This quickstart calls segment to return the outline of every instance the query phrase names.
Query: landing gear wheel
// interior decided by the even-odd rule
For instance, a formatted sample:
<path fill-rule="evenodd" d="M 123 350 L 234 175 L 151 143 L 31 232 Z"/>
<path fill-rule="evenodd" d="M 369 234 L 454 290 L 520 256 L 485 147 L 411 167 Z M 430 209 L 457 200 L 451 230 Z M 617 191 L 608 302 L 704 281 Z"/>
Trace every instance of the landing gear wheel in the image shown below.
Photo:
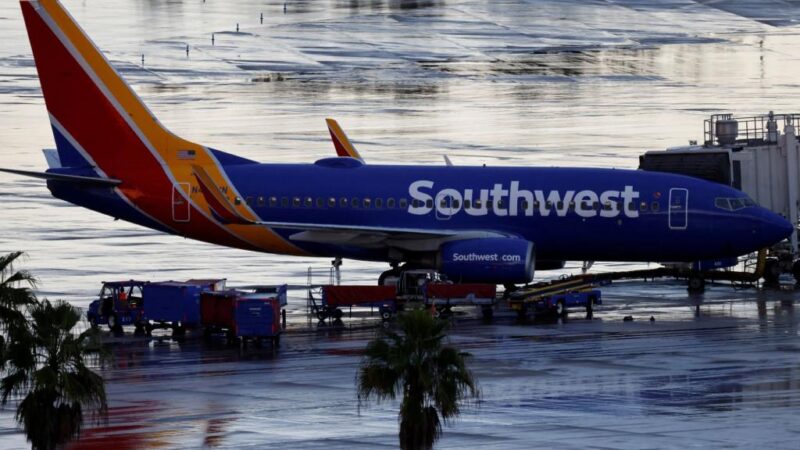
<path fill-rule="evenodd" d="M 482 316 L 482 318 L 487 321 L 488 321 L 492 320 L 493 316 L 494 309 L 490 306 L 485 306 L 481 308 Z"/>
<path fill-rule="evenodd" d="M 566 314 L 566 309 L 565 304 L 563 300 L 559 300 L 556 304 L 556 309 L 555 309 L 557 317 L 558 316 L 565 316 Z"/>
<path fill-rule="evenodd" d="M 337 320 L 341 320 L 341 319 L 343 316 L 343 312 L 341 309 L 337 308 L 333 311 L 332 316 Z"/>
<path fill-rule="evenodd" d="M 792 266 L 792 273 L 797 283 L 800 283 L 800 260 L 795 260 Z"/>
<path fill-rule="evenodd" d="M 779 279 L 781 272 L 780 264 L 779 259 L 771 258 L 766 261 L 763 276 L 765 285 L 774 286 L 779 285 Z M 793 267 L 794 270 L 794 264 Z"/>
<path fill-rule="evenodd" d="M 99 326 L 98 325 L 96 317 L 92 316 L 93 317 L 89 318 L 89 323 L 91 328 L 95 329 Z"/>
<path fill-rule="evenodd" d="M 704 292 L 705 288 L 705 279 L 701 275 L 697 274 L 689 275 L 687 287 L 688 292 L 693 293 L 700 293 Z"/>
<path fill-rule="evenodd" d="M 123 331 L 122 327 L 119 323 L 119 320 L 116 314 L 112 313 L 112 314 L 108 316 L 108 327 L 111 332 L 116 333 L 120 333 Z"/>
<path fill-rule="evenodd" d="M 383 309 L 380 313 L 381 318 L 383 321 L 387 321 L 391 319 L 392 314 L 390 310 L 388 309 Z"/>

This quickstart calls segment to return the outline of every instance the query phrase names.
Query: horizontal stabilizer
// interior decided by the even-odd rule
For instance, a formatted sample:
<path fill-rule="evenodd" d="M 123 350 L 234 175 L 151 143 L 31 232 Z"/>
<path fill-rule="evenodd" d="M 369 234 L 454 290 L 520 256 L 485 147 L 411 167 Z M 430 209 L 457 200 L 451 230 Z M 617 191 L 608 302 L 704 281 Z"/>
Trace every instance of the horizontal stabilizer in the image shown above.
<path fill-rule="evenodd" d="M 14 174 L 42 179 L 69 182 L 81 184 L 91 184 L 107 186 L 115 186 L 120 184 L 123 182 L 117 179 L 93 177 L 42 172 L 27 171 L 21 170 L 0 168 L 0 172 L 4 172 Z"/>

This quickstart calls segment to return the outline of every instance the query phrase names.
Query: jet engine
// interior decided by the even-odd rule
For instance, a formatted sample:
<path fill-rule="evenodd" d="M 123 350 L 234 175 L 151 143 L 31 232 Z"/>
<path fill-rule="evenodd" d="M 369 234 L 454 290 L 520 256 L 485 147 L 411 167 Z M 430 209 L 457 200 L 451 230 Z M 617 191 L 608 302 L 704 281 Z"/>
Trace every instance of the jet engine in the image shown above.
<path fill-rule="evenodd" d="M 458 282 L 483 282 L 499 284 L 508 284 L 529 283 L 533 278 L 535 266 L 534 246 L 532 242 L 526 240 L 514 238 L 480 238 L 446 242 L 440 248 L 437 258 L 437 264 L 438 270 L 452 280 Z"/>

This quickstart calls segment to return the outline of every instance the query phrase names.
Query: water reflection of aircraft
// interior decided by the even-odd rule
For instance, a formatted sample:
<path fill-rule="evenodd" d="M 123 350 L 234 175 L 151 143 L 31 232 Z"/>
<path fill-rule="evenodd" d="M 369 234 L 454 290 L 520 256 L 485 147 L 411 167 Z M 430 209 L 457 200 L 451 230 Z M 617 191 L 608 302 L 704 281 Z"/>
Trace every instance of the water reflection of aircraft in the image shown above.
<path fill-rule="evenodd" d="M 454 280 L 520 284 L 532 280 L 534 268 L 563 267 L 563 260 L 692 261 L 741 255 L 772 244 L 788 236 L 793 229 L 786 220 L 756 205 L 744 194 L 729 187 L 679 175 L 610 169 L 384 165 L 364 164 L 338 126 L 331 127 L 332 134 L 346 156 L 319 160 L 312 164 L 262 164 L 182 139 L 164 128 L 57 0 L 21 1 L 22 8 L 57 147 L 47 158 L 53 165 L 46 173 L 12 172 L 45 178 L 54 197 L 121 219 L 169 233 L 223 245 L 262 252 L 361 259 L 438 269 Z"/>

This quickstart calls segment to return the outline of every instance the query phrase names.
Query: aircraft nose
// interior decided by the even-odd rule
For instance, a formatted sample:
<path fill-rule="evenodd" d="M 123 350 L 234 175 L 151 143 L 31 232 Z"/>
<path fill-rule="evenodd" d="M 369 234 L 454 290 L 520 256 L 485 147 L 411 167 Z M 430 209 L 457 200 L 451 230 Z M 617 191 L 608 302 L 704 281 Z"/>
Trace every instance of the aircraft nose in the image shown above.
<path fill-rule="evenodd" d="M 764 246 L 770 246 L 781 241 L 790 236 L 794 229 L 793 225 L 785 218 L 765 208 L 760 208 L 760 233 Z"/>

